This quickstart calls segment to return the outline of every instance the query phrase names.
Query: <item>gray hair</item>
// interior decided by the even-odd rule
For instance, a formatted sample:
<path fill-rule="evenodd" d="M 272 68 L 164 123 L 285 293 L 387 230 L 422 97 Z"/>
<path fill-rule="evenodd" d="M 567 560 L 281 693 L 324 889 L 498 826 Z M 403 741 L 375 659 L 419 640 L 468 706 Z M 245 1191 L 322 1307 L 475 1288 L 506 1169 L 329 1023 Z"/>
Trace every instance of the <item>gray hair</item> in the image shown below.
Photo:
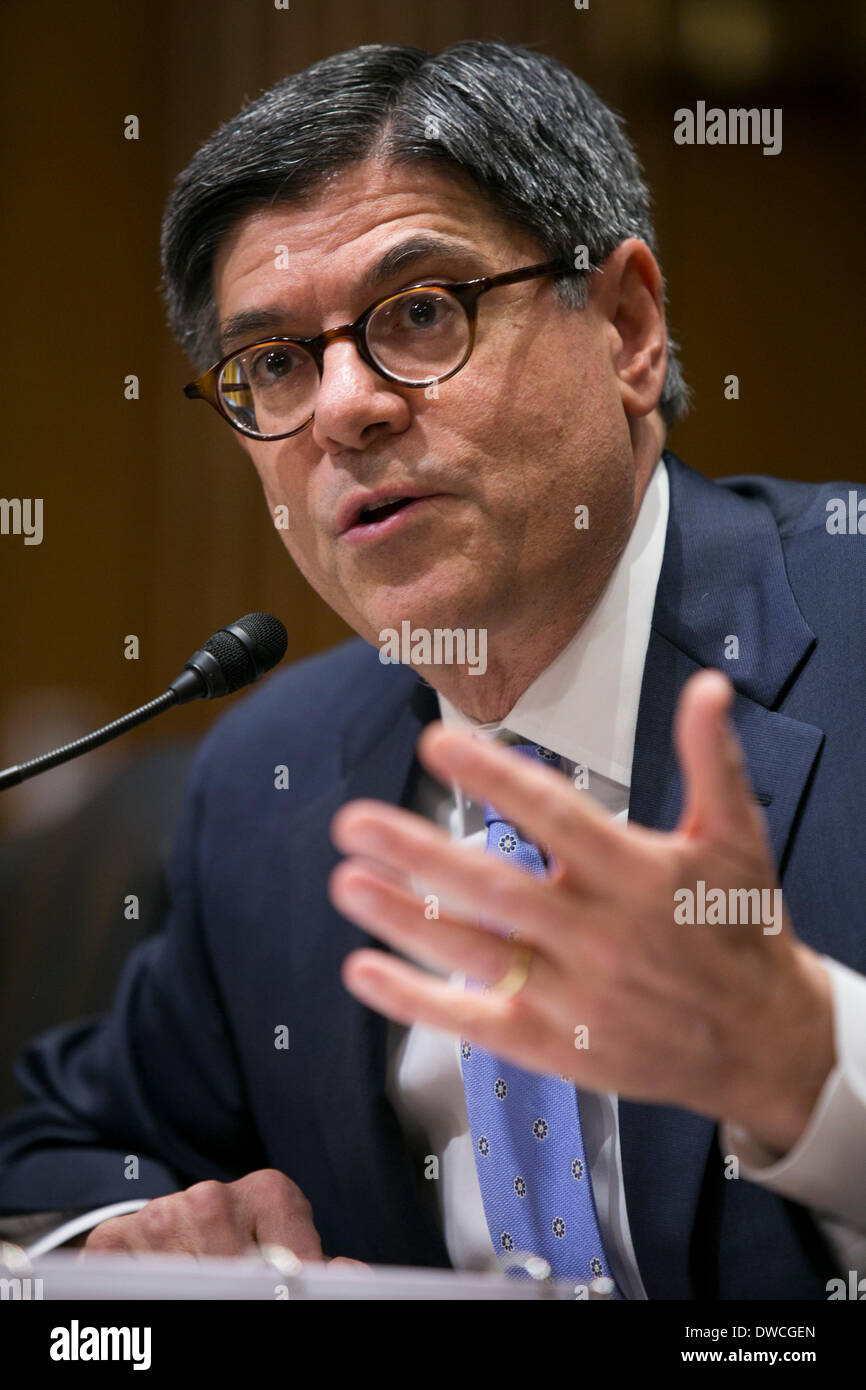
<path fill-rule="evenodd" d="M 161 237 L 162 285 L 171 330 L 201 371 L 220 355 L 212 276 L 213 254 L 241 217 L 262 206 L 291 203 L 316 190 L 326 178 L 375 154 L 397 165 L 426 163 L 457 167 L 469 176 L 499 217 L 532 233 L 549 259 L 574 261 L 577 246 L 586 246 L 589 269 L 555 279 L 556 291 L 564 307 L 581 308 L 587 301 L 587 278 L 626 237 L 640 238 L 656 253 L 649 191 L 621 121 L 581 79 L 551 57 L 499 41 L 467 41 L 434 55 L 411 46 L 364 45 L 328 58 L 279 81 L 216 130 L 175 180 L 163 217 Z M 668 427 L 687 410 L 689 396 L 672 339 L 668 338 L 668 366 L 658 407 Z"/>

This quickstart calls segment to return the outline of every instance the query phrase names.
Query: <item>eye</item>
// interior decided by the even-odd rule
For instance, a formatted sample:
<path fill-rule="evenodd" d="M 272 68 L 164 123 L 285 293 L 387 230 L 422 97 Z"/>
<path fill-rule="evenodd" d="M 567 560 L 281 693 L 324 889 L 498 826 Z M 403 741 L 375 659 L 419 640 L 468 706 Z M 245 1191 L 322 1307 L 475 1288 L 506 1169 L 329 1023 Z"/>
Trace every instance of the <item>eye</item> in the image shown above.
<path fill-rule="evenodd" d="M 441 293 L 433 292 L 412 292 L 396 305 L 395 326 L 402 330 L 410 331 L 429 331 L 443 327 L 454 315 L 455 307 L 450 299 Z"/>
<path fill-rule="evenodd" d="M 252 386 L 267 386 L 283 380 L 301 365 L 303 360 L 302 354 L 286 345 L 276 345 L 261 350 L 254 355 L 249 365 L 249 375 Z"/>
<path fill-rule="evenodd" d="M 406 301 L 403 307 L 403 321 L 414 326 L 424 328 L 433 325 L 440 316 L 441 306 L 432 296 L 418 296 Z"/>

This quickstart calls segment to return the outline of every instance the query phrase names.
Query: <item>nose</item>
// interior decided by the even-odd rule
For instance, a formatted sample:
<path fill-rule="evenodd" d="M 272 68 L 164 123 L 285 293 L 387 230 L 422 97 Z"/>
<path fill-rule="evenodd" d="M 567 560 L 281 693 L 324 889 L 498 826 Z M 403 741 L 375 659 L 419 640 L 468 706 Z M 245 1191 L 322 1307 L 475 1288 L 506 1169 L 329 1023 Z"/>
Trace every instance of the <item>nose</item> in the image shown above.
<path fill-rule="evenodd" d="M 331 340 L 323 352 L 322 371 L 311 429 L 317 448 L 333 454 L 348 449 L 362 450 L 384 434 L 401 433 L 412 421 L 407 389 L 382 377 L 362 359 L 354 343 L 348 337 Z"/>

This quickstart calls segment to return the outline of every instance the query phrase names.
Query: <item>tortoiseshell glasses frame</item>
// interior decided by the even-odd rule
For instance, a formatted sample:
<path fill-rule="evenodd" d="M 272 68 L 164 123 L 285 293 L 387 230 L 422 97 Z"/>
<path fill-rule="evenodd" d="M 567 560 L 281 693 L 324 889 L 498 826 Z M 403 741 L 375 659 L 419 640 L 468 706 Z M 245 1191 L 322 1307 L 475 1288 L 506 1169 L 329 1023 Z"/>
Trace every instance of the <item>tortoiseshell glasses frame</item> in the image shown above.
<path fill-rule="evenodd" d="M 254 350 L 289 346 L 306 354 L 312 359 L 321 381 L 324 350 L 339 339 L 351 339 L 363 361 L 382 378 L 406 386 L 420 389 L 449 380 L 466 364 L 474 347 L 478 299 L 492 289 L 526 281 L 549 274 L 576 274 L 575 268 L 566 261 L 549 261 L 493 275 L 460 281 L 433 279 L 416 282 L 377 300 L 362 312 L 354 322 L 329 329 L 310 338 L 270 337 L 235 349 L 182 389 L 189 399 L 204 399 L 235 429 L 247 436 L 261 440 L 278 440 L 298 434 L 313 421 L 314 409 L 294 428 L 276 433 L 264 433 L 244 424 L 231 413 L 222 392 L 251 395 L 249 385 L 226 385 L 226 377 L 233 362 Z M 435 289 L 457 303 L 465 315 L 466 333 L 458 361 L 441 374 L 425 376 L 422 380 L 409 379 L 388 369 L 373 355 L 368 338 L 369 326 L 383 310 L 387 312 L 402 298 L 423 289 Z"/>

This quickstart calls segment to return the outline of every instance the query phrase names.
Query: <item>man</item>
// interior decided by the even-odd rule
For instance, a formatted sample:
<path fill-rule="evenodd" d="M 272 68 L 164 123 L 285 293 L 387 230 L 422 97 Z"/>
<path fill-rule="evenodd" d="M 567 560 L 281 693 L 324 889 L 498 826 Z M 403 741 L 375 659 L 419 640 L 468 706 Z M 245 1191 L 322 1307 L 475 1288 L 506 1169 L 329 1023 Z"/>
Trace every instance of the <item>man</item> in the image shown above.
<path fill-rule="evenodd" d="M 168 924 L 130 960 L 110 1016 L 38 1039 L 17 1073 L 32 1100 L 5 1122 L 0 1210 L 90 1209 L 85 1254 L 126 1248 L 228 1254 L 274 1240 L 307 1257 L 492 1269 L 540 1253 L 556 1274 L 614 1297 L 825 1297 L 829 1278 L 866 1263 L 863 825 L 856 800 L 864 769 L 862 540 L 828 531 L 828 505 L 848 484 L 809 487 L 753 477 L 708 483 L 665 449 L 666 430 L 686 406 L 640 170 L 617 121 L 590 90 L 554 61 L 505 44 L 468 42 L 440 55 L 374 45 L 341 54 L 279 84 L 210 138 L 175 184 L 162 231 L 170 321 L 202 370 L 187 394 L 205 397 L 238 432 L 295 564 L 362 638 L 274 677 L 214 727 L 196 760 L 177 837 Z"/>

